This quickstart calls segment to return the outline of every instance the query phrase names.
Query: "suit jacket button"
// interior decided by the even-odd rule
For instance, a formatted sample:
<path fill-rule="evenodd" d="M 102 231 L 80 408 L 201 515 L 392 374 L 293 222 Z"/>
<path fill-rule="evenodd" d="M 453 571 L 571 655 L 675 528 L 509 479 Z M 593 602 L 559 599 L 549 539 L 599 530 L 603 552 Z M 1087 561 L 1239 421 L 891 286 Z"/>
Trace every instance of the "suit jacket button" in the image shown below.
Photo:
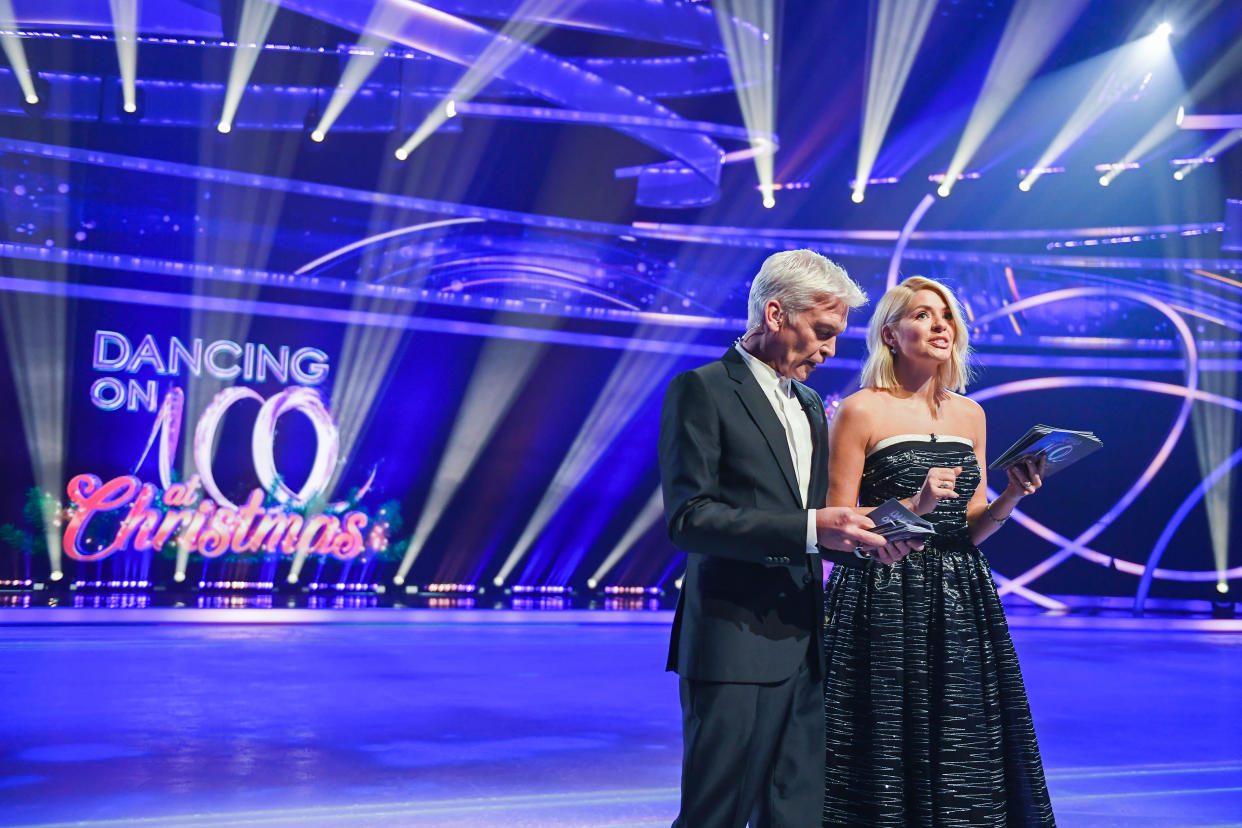
<path fill-rule="evenodd" d="M 808 573 L 804 573 L 802 577 L 803 583 L 809 585 L 812 580 L 812 576 Z"/>

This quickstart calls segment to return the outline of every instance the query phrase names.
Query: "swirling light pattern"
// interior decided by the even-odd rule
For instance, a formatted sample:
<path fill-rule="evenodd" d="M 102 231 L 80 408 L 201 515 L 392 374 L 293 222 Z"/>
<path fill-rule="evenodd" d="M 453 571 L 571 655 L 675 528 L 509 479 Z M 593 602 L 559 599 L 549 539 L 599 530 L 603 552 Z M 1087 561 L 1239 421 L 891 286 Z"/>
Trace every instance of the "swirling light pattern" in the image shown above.
<path fill-rule="evenodd" d="M 1147 467 L 1132 486 L 1091 526 L 1049 558 L 1005 583 L 997 590 L 1003 595 L 1031 582 L 1089 543 L 1109 526 L 1139 495 L 1167 460 L 1183 431 L 1191 411 L 1191 399 L 1185 397 L 1173 426 Z M 1133 291 L 1115 291 L 1099 288 L 1071 288 L 1029 297 L 974 320 L 976 330 L 993 319 L 1012 315 L 1023 310 L 1066 300 L 1091 296 L 1106 296 L 1126 299 L 1152 307 L 1168 318 L 1180 336 L 1186 358 L 1186 389 L 1192 391 L 1196 390 L 1198 379 L 1198 355 L 1193 336 L 1184 320 L 1169 306 L 1144 294 Z M 1016 385 L 1025 390 L 1054 387 L 1063 377 L 1009 384 L 1008 393 L 1017 393 Z M 975 393 L 971 398 L 981 401 L 1000 394 L 995 387 Z"/>

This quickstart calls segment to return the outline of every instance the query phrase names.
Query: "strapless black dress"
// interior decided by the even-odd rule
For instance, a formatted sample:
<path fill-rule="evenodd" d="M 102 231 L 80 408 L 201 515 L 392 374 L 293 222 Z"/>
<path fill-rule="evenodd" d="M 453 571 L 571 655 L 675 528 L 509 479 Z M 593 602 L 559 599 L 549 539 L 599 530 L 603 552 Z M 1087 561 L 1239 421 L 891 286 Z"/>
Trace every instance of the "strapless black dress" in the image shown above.
<path fill-rule="evenodd" d="M 917 494 L 930 467 L 963 467 L 957 488 L 962 497 L 943 500 L 928 518 L 937 530 L 923 549 L 894 566 L 835 567 L 826 588 L 826 776 L 824 826 L 924 826 L 972 828 L 1051 826 L 1055 824 L 1020 669 L 987 560 L 969 539 L 965 512 L 969 496 L 980 482 L 980 471 L 970 442 L 957 438 L 901 435 L 881 442 L 865 460 L 859 503 L 867 507 Z"/>

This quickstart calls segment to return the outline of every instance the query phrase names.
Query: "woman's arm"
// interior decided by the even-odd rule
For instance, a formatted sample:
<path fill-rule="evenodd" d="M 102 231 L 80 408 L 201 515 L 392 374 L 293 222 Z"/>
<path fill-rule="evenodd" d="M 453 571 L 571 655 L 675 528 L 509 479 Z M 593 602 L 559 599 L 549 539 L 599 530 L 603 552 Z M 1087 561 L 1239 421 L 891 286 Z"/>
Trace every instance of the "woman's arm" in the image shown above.
<path fill-rule="evenodd" d="M 859 509 L 857 503 L 867 446 L 871 436 L 872 415 L 864 393 L 860 392 L 844 399 L 830 423 L 829 442 L 829 486 L 826 509 L 820 510 L 820 515 L 835 512 L 841 507 L 846 507 L 856 513 L 865 515 L 875 507 Z M 922 548 L 922 544 L 908 541 L 898 541 L 863 553 L 856 553 L 863 557 L 873 557 L 884 565 L 892 565 L 904 558 L 910 551 Z"/>
<path fill-rule="evenodd" d="M 981 474 L 980 482 L 967 507 L 967 520 L 972 543 L 978 545 L 997 531 L 1007 520 L 1021 498 L 1036 491 L 1042 484 L 1042 476 L 1046 466 L 1046 457 L 1041 455 L 1036 461 L 1028 459 L 1007 470 L 1008 483 L 1005 490 L 989 504 L 987 500 L 986 429 L 986 418 L 982 408 L 972 401 L 967 401 L 973 406 L 972 419 L 974 426 L 975 451 Z"/>
<path fill-rule="evenodd" d="M 849 396 L 842 401 L 829 425 L 829 486 L 827 498 L 827 506 L 857 507 L 859 491 L 870 429 L 871 418 L 866 410 L 867 406 L 861 393 Z"/>

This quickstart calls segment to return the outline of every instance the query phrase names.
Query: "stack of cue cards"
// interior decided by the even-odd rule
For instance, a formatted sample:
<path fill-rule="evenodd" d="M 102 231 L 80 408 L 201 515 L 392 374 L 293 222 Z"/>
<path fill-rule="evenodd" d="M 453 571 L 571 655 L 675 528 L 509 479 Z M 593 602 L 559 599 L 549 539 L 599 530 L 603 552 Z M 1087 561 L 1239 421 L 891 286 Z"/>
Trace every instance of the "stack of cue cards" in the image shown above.
<path fill-rule="evenodd" d="M 1043 453 L 1047 458 L 1047 464 L 1043 475 L 1045 479 L 1103 447 L 1102 443 L 1092 432 L 1055 428 L 1040 424 L 1034 426 L 989 465 L 989 469 L 1006 469 L 1029 457 L 1035 457 Z"/>
<path fill-rule="evenodd" d="M 866 515 L 876 524 L 871 531 L 884 537 L 891 542 L 900 540 L 919 539 L 935 533 L 933 525 L 900 503 L 893 497 L 879 506 Z"/>

